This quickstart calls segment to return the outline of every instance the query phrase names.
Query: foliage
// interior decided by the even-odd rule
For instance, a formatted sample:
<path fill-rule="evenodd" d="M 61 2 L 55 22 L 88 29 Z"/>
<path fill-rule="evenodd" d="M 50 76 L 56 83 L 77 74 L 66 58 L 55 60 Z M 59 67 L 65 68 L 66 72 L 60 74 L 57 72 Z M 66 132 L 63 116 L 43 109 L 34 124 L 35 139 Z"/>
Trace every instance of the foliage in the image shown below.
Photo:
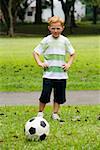
<path fill-rule="evenodd" d="M 1 8 L 5 21 L 7 28 L 7 34 L 10 34 L 8 35 L 13 36 L 14 33 L 15 23 L 16 25 L 16 21 L 17 15 L 22 22 L 24 21 L 24 19 L 25 13 L 27 8 L 30 4 L 32 2 L 31 0 L 28 4 L 27 0 L 2 0 L 0 1 L 1 7 Z M 52 4 L 48 1 L 36 0 L 36 9 L 35 22 L 37 23 L 41 23 L 42 21 L 41 14 L 42 16 L 42 8 L 50 7 L 51 5 Z"/>
<path fill-rule="evenodd" d="M 88 4 L 86 5 L 96 6 L 100 6 L 100 0 L 81 0 L 82 2 Z"/>
<path fill-rule="evenodd" d="M 49 122 L 50 126 L 50 133 L 46 140 L 42 141 L 28 141 L 25 136 L 24 133 L 24 126 L 27 120 L 37 115 L 38 110 L 37 106 L 6 106 L 0 107 L 0 148 L 3 150 L 12 150 L 10 149 L 19 150 L 40 150 L 38 149 L 45 150 L 43 149 L 50 150 L 60 150 L 58 149 L 65 150 L 69 150 L 73 149 L 78 150 L 84 149 L 85 150 L 89 149 L 90 150 L 98 150 L 100 147 L 100 105 L 96 105 L 92 106 L 93 105 L 89 106 L 65 106 L 61 107 L 61 118 L 65 120 L 66 121 L 62 124 L 61 124 L 57 121 L 53 121 L 51 118 L 51 106 L 47 106 L 45 110 L 45 119 Z"/>
<path fill-rule="evenodd" d="M 67 1 L 61 0 L 57 0 L 61 2 L 63 13 L 64 11 L 65 19 L 65 23 L 66 23 L 71 26 L 75 26 L 74 12 L 74 8 L 75 0 L 65 0 Z M 71 13 L 71 14 L 70 15 L 70 13 Z M 70 20 L 70 21 L 69 22 L 69 20 Z"/>
<path fill-rule="evenodd" d="M 13 36 L 13 30 L 16 18 L 16 16 L 17 10 L 19 6 L 22 1 L 23 0 L 1 0 L 1 9 L 4 16 L 5 22 L 7 26 L 7 34 L 11 34 L 9 35 Z M 12 33 L 10 32 L 12 31 Z M 10 30 L 11 28 L 11 31 Z"/>
<path fill-rule="evenodd" d="M 26 10 L 30 4 L 32 2 L 28 3 L 27 0 L 24 0 L 23 2 L 22 0 L 17 10 L 17 15 L 22 22 L 24 21 L 25 17 Z"/>
<path fill-rule="evenodd" d="M 96 24 L 97 22 L 97 17 L 99 10 L 100 4 L 100 0 L 81 0 L 82 2 L 86 3 L 87 6 L 91 6 L 92 7 L 93 15 L 93 24 Z"/>

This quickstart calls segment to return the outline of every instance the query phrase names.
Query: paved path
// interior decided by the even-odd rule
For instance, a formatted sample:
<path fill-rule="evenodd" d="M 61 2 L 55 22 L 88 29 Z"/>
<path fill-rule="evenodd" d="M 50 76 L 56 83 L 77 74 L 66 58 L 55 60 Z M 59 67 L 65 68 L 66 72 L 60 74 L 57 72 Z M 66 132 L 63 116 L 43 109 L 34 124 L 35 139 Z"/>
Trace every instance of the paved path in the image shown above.
<path fill-rule="evenodd" d="M 0 105 L 4 106 L 5 105 L 37 105 L 38 103 L 38 99 L 40 95 L 40 92 L 0 92 Z M 69 105 L 89 105 L 100 104 L 100 91 L 98 90 L 94 90 L 96 91 L 67 91 L 66 98 L 67 98 L 67 102 L 64 104 Z M 52 104 L 52 100 L 53 96 L 51 96 L 51 103 L 48 104 Z"/>

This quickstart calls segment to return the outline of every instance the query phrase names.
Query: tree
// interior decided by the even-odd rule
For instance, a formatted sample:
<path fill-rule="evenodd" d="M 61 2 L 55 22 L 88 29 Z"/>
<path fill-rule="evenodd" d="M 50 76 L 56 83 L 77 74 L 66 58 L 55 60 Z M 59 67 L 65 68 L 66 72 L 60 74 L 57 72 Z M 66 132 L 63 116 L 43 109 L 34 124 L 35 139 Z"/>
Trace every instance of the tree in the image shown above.
<path fill-rule="evenodd" d="M 1 0 L 1 8 L 5 21 L 5 22 L 7 26 L 7 34 L 10 34 L 8 35 L 13 36 L 14 32 L 14 27 L 16 20 L 18 7 L 19 7 L 21 2 L 23 1 L 21 0 Z"/>
<path fill-rule="evenodd" d="M 42 12 L 42 1 L 40 0 L 36 0 L 36 10 L 35 19 L 35 23 L 41 23 L 42 21 L 42 16 L 41 18 Z"/>
<path fill-rule="evenodd" d="M 43 9 L 51 8 L 51 16 L 54 16 L 54 12 L 53 7 L 54 9 L 54 3 L 53 5 L 54 1 L 52 0 L 42 0 L 42 9 Z"/>
<path fill-rule="evenodd" d="M 84 4 L 85 2 L 87 6 L 91 6 L 93 11 L 93 24 L 96 24 L 97 20 L 98 11 L 97 13 L 98 8 L 100 8 L 100 0 L 81 0 Z"/>
<path fill-rule="evenodd" d="M 17 10 L 17 15 L 22 22 L 24 22 L 26 10 L 28 7 L 32 2 L 33 1 L 28 2 L 27 0 L 23 0 L 19 6 Z"/>
<path fill-rule="evenodd" d="M 6 23 L 7 27 L 7 35 L 9 30 L 10 24 L 10 19 L 8 13 L 8 1 L 6 0 L 1 0 L 1 4 L 0 2 L 1 6 L 1 9 Z"/>
<path fill-rule="evenodd" d="M 51 0 L 51 16 L 54 16 L 53 4 L 53 0 Z"/>
<path fill-rule="evenodd" d="M 13 22 L 12 9 L 12 0 L 9 0 L 8 7 L 9 19 L 9 32 L 10 36 L 13 36 L 14 34 Z"/>
<path fill-rule="evenodd" d="M 35 19 L 35 23 L 41 23 L 42 21 L 42 9 L 47 9 L 45 8 L 51 7 L 51 16 L 55 15 L 54 14 L 53 9 L 53 0 L 36 0 L 36 10 Z"/>
<path fill-rule="evenodd" d="M 75 26 L 74 12 L 74 6 L 75 0 L 65 0 L 67 1 L 61 0 L 57 0 L 61 2 L 63 13 L 64 11 L 65 19 L 65 24 L 66 22 L 69 26 L 72 25 L 70 26 Z"/>

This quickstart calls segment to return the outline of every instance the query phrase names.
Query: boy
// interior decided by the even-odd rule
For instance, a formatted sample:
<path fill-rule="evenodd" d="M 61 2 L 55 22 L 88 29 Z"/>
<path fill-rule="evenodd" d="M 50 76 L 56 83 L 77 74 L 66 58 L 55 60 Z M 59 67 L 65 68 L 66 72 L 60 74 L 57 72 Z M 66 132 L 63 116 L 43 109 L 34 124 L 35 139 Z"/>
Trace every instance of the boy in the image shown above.
<path fill-rule="evenodd" d="M 58 116 L 59 107 L 60 109 L 60 104 L 63 104 L 66 100 L 66 79 L 68 79 L 68 76 L 66 72 L 70 67 L 73 61 L 75 54 L 75 52 L 73 48 L 68 39 L 62 35 L 61 34 L 64 29 L 64 20 L 57 16 L 52 16 L 54 17 L 49 18 L 48 23 L 48 30 L 52 33 L 43 39 L 40 43 L 34 50 L 33 54 L 36 61 L 38 65 L 44 69 L 43 80 L 43 87 L 41 95 L 39 101 L 39 111 L 37 116 L 39 116 L 43 117 L 43 113 L 46 103 L 50 102 L 50 97 L 52 89 L 54 89 L 54 93 L 53 110 L 52 117 L 54 120 L 58 120 L 61 121 L 59 114 Z M 70 57 L 67 63 L 66 62 L 66 53 L 69 53 Z M 42 53 L 44 57 L 44 62 L 41 61 L 40 56 Z"/>

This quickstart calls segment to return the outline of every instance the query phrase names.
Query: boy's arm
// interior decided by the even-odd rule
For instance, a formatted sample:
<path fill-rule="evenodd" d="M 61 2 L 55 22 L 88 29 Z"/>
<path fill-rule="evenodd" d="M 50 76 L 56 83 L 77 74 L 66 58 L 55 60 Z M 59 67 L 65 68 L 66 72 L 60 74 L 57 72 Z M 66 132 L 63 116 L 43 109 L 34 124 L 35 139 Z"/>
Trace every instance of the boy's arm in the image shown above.
<path fill-rule="evenodd" d="M 40 55 L 36 52 L 34 50 L 33 55 L 34 56 L 36 63 L 37 61 L 38 66 L 42 67 L 43 68 L 49 67 L 48 66 L 48 65 L 40 60 Z"/>
<path fill-rule="evenodd" d="M 71 54 L 69 59 L 67 63 L 62 66 L 65 71 L 69 69 L 71 65 L 72 64 L 75 57 L 75 53 L 74 53 L 72 54 Z"/>

